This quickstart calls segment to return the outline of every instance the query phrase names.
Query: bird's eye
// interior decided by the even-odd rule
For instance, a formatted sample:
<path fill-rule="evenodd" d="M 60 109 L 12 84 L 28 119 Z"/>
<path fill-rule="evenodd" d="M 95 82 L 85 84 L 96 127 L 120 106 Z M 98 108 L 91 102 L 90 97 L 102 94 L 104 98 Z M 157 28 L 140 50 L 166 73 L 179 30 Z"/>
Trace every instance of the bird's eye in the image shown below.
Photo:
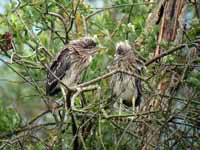
<path fill-rule="evenodd" d="M 87 46 L 87 47 L 91 49 L 92 48 L 96 47 L 96 43 L 91 43 L 91 44 Z"/>
<path fill-rule="evenodd" d="M 117 48 L 117 53 L 118 55 L 122 55 L 123 54 L 123 50 L 119 48 L 118 50 Z"/>

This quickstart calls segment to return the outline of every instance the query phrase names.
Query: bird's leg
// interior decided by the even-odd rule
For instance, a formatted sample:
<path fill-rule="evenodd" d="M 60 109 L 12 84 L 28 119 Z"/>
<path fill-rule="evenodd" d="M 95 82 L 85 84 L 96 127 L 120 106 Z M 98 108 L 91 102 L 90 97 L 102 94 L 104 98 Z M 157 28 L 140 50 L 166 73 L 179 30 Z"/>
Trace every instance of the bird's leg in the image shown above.
<path fill-rule="evenodd" d="M 135 97 L 133 95 L 132 100 L 132 109 L 134 113 L 136 111 L 135 102 Z"/>
<path fill-rule="evenodd" d="M 66 87 L 60 86 L 62 94 L 64 98 L 64 107 L 66 111 L 67 109 L 67 94 L 65 88 Z"/>
<path fill-rule="evenodd" d="M 71 108 L 72 110 L 76 110 L 75 106 L 74 102 L 75 104 L 75 100 L 77 96 L 81 93 L 81 88 L 77 88 L 76 90 L 78 91 L 72 96 L 71 101 Z"/>
<path fill-rule="evenodd" d="M 119 115 L 121 115 L 122 111 L 122 106 L 123 100 L 124 99 L 120 98 L 119 111 Z"/>
<path fill-rule="evenodd" d="M 97 90 L 97 98 L 99 101 L 100 109 L 102 112 L 105 118 L 109 117 L 108 116 L 107 112 L 105 110 L 102 105 L 100 101 L 101 99 L 102 94 L 101 96 L 102 91 L 101 93 L 101 87 L 97 85 L 96 84 Z"/>
<path fill-rule="evenodd" d="M 97 85 L 96 84 L 97 88 L 97 96 L 100 101 L 101 95 L 101 87 Z"/>
<path fill-rule="evenodd" d="M 140 109 L 140 106 L 136 106 L 138 107 L 135 107 L 135 112 L 138 113 Z"/>

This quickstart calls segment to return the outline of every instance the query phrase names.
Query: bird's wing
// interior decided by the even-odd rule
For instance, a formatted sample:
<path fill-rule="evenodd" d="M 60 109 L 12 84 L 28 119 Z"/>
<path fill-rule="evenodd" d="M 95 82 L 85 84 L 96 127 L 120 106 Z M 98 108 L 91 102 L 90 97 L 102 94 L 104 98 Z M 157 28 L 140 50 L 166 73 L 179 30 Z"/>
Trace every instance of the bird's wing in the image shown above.
<path fill-rule="evenodd" d="M 46 90 L 46 94 L 49 95 L 53 95 L 55 94 L 60 90 L 57 85 L 58 85 L 58 79 L 60 79 L 61 80 L 64 76 L 66 72 L 70 67 L 71 62 L 70 55 L 70 51 L 67 47 L 61 51 L 50 67 L 50 71 L 48 71 L 47 75 Z M 55 76 L 58 78 L 57 80 L 55 77 Z"/>
<path fill-rule="evenodd" d="M 135 102 L 135 106 L 139 106 L 141 102 L 142 92 L 142 90 L 141 79 L 137 77 L 135 77 L 135 84 L 137 92 L 137 96 Z M 137 69 L 136 68 L 135 72 L 137 75 L 141 75 L 141 70 Z"/>
<path fill-rule="evenodd" d="M 137 91 L 137 93 L 135 101 L 135 106 L 139 106 L 141 102 L 142 94 L 142 90 L 141 79 L 137 77 L 135 77 L 135 87 Z M 142 69 L 139 65 L 137 61 L 131 57 L 128 57 L 127 60 L 127 62 L 128 60 L 130 65 L 131 63 L 129 70 L 130 68 L 131 72 L 134 72 L 135 74 L 140 76 L 141 74 L 141 69 Z"/>

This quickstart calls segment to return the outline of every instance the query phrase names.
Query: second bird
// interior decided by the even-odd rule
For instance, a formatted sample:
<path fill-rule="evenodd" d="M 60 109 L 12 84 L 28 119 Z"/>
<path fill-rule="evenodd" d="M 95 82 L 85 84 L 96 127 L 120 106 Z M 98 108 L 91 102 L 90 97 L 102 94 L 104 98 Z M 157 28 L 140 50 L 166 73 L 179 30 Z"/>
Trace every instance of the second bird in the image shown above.
<path fill-rule="evenodd" d="M 112 90 L 113 98 L 118 100 L 121 99 L 122 99 L 123 104 L 124 104 L 129 107 L 134 105 L 135 107 L 140 105 L 141 101 L 141 95 L 142 97 L 141 88 L 141 80 L 138 78 L 128 74 L 121 72 L 119 73 L 117 73 L 112 76 L 111 85 Z M 138 75 L 140 75 L 140 69 L 137 64 L 136 60 L 135 55 L 132 48 L 128 43 L 124 42 L 121 42 L 116 45 L 116 49 L 114 59 L 110 67 L 112 70 L 115 69 L 120 69 L 127 72 L 134 73 Z"/>

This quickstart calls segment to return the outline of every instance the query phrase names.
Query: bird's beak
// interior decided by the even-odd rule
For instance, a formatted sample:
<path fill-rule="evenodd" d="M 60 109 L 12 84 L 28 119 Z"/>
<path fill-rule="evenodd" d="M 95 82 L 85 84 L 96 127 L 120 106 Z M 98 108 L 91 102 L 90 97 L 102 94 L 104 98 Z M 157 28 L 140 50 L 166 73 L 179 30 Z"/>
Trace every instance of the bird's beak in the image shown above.
<path fill-rule="evenodd" d="M 101 51 L 105 49 L 105 47 L 96 47 L 96 49 L 95 47 L 91 53 L 92 55 L 96 55 L 97 54 Z"/>
<path fill-rule="evenodd" d="M 108 48 L 104 47 L 97 47 L 94 49 L 98 52 L 102 51 Z"/>

